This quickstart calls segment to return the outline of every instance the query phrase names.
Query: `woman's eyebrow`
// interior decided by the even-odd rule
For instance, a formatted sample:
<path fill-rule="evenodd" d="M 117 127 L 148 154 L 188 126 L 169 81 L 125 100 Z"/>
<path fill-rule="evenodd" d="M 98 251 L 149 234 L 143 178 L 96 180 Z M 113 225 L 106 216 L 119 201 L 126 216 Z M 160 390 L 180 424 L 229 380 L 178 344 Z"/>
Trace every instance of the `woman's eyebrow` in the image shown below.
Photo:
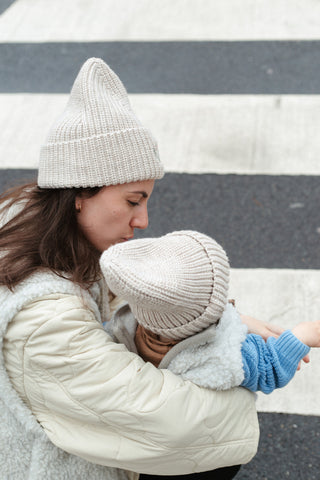
<path fill-rule="evenodd" d="M 143 198 L 148 198 L 148 196 L 147 192 L 143 191 L 129 191 L 129 193 L 134 194 L 141 194 Z"/>

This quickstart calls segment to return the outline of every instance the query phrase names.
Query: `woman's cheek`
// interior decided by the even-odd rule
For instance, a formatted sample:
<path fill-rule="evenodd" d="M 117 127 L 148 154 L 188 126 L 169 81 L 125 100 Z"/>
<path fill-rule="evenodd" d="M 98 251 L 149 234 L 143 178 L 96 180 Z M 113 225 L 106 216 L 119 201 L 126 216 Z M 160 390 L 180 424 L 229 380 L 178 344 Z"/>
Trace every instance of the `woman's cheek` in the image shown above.
<path fill-rule="evenodd" d="M 111 214 L 112 216 L 112 218 L 117 219 L 121 217 L 123 217 L 123 215 L 124 215 L 122 211 L 118 209 L 114 209 Z"/>

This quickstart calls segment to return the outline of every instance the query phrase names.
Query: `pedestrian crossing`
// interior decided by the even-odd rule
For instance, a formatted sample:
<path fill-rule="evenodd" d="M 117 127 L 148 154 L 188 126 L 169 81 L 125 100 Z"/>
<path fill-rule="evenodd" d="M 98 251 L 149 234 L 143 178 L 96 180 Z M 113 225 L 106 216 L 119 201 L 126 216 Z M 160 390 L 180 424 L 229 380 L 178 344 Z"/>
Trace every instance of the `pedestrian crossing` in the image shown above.
<path fill-rule="evenodd" d="M 318 0 L 291 0 L 289 9 L 287 0 L 230 0 L 226 1 L 222 0 L 137 0 L 133 2 L 126 0 L 74 0 L 67 2 L 63 0 L 48 1 L 38 0 L 1 0 L 8 9 L 4 11 L 0 23 L 0 42 L 8 42 L 85 41 L 131 40 L 145 41 L 154 40 L 202 40 L 229 41 L 250 40 L 258 41 L 265 40 L 302 40 L 319 39 L 320 6 Z"/>
<path fill-rule="evenodd" d="M 0 176 L 0 186 L 35 176 L 40 146 L 53 120 L 65 105 L 72 82 L 82 62 L 91 55 L 101 57 L 114 69 L 127 87 L 132 105 L 142 122 L 151 129 L 159 143 L 161 158 L 168 173 L 158 184 L 150 201 L 150 227 L 137 236 L 160 235 L 174 229 L 193 228 L 213 236 L 227 249 L 232 267 L 230 297 L 235 298 L 240 311 L 289 328 L 301 321 L 318 319 L 320 308 L 320 221 L 319 216 L 320 132 L 320 4 L 315 0 L 293 1 L 277 0 L 210 1 L 206 0 L 116 0 L 82 0 L 46 2 L 42 0 L 18 0 L 10 3 L 0 16 Z M 320 351 L 313 350 L 310 365 L 305 365 L 288 386 L 268 396 L 258 394 L 257 405 L 259 412 L 288 414 L 288 422 L 298 414 L 320 417 Z M 289 477 L 313 479 L 312 468 L 307 477 Z M 315 436 L 318 446 L 318 462 L 320 455 L 319 437 Z M 265 478 L 261 476 L 242 478 Z"/>
<path fill-rule="evenodd" d="M 238 95 L 142 94 L 129 94 L 133 108 L 137 111 L 142 122 L 150 127 L 158 142 L 166 172 L 195 173 L 285 175 L 320 175 L 320 163 L 318 159 L 320 122 L 320 97 L 316 95 L 285 95 Z M 43 141 L 54 118 L 61 112 L 67 102 L 68 94 L 22 93 L 8 94 L 0 93 L 1 108 L 0 114 L 1 143 L 0 148 L 1 168 L 37 168 L 39 146 Z M 28 144 L 28 150 L 21 149 L 21 144 Z M 32 119 L 32 125 L 25 121 L 26 117 Z M 72 82 L 70 77 L 69 88 Z"/>

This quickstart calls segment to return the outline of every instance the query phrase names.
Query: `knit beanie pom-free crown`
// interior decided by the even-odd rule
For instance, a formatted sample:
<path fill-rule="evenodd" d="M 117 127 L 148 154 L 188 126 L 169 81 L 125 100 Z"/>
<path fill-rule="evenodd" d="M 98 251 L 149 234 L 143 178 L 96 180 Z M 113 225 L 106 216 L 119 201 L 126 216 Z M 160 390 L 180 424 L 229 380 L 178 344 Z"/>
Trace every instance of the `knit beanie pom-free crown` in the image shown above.
<path fill-rule="evenodd" d="M 38 180 L 38 185 L 43 188 L 93 187 L 113 185 L 145 180 L 163 178 L 163 167 L 160 161 L 156 142 L 149 130 L 143 127 L 131 108 L 126 90 L 121 81 L 105 62 L 98 58 L 90 58 L 84 63 L 73 85 L 67 106 L 50 130 L 45 143 L 42 147 L 40 153 Z"/>
<path fill-rule="evenodd" d="M 154 333 L 177 340 L 185 338 L 201 331 L 220 319 L 225 308 L 227 301 L 229 274 L 229 263 L 226 253 L 219 244 L 209 237 L 198 232 L 190 231 L 180 231 L 171 233 L 159 238 L 140 239 L 114 245 L 104 252 L 100 260 L 101 269 L 111 291 L 128 302 L 133 313 L 140 324 Z"/>

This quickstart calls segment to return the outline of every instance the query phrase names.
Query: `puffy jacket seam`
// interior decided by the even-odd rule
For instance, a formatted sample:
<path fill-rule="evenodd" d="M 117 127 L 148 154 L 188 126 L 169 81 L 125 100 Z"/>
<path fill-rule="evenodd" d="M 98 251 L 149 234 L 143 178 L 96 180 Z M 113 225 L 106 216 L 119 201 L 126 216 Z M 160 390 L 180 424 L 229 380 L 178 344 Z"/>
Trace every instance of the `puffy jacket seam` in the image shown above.
<path fill-rule="evenodd" d="M 26 355 L 26 349 L 28 345 L 28 343 L 34 334 L 47 323 L 51 319 L 47 319 L 46 321 L 42 323 L 26 337 L 24 343 L 23 342 L 22 355 L 22 374 L 23 392 L 26 399 L 28 399 L 30 405 L 30 401 L 27 394 L 27 390 L 25 382 L 25 376 L 26 378 L 25 371 L 25 367 L 26 359 L 25 361 Z M 38 298 L 34 300 L 36 301 L 40 299 L 44 297 L 38 297 Z M 73 295 L 74 298 L 77 295 Z M 33 303 L 35 301 L 33 301 L 29 303 Z"/>
<path fill-rule="evenodd" d="M 33 361 L 37 366 L 38 369 L 44 372 L 59 385 L 70 400 L 100 420 L 109 425 L 103 415 L 99 414 L 95 411 L 81 402 L 77 401 L 70 393 L 69 389 L 57 378 L 57 376 L 50 372 L 46 369 L 37 364 L 37 363 L 34 359 Z M 26 339 L 24 343 L 23 352 L 23 358 L 25 360 L 26 350 L 31 339 L 37 332 L 40 329 L 51 319 L 47 319 L 46 321 L 42 323 L 34 330 L 30 334 Z M 24 389 L 26 398 L 30 401 L 28 397 L 27 390 L 25 386 L 25 368 L 23 368 Z M 63 311 L 65 313 L 73 311 L 84 310 L 80 307 L 76 308 L 73 307 Z M 94 322 L 96 321 L 95 317 L 92 311 L 87 308 L 88 313 L 93 315 Z M 155 412 L 163 406 L 161 404 L 159 407 L 152 410 L 152 412 Z M 135 409 L 137 413 L 142 413 L 139 409 Z M 70 349 L 68 349 L 68 356 L 70 359 Z M 117 411 L 116 408 L 111 411 Z M 98 321 L 96 325 L 100 325 Z M 123 410 L 117 410 L 120 412 Z M 155 442 L 154 445 L 158 445 Z M 74 297 L 78 298 L 76 295 Z M 179 389 L 179 387 L 176 388 Z"/>
<path fill-rule="evenodd" d="M 199 444 L 195 446 L 190 445 L 190 446 L 175 447 L 175 450 L 179 451 L 181 450 L 183 451 L 198 450 L 199 448 L 210 449 L 214 448 L 218 449 L 233 446 L 253 444 L 255 445 L 257 443 L 250 437 L 239 440 L 232 440 L 228 442 L 220 443 L 222 442 L 216 443 L 218 444 L 213 443 L 213 445 L 203 444 Z M 167 450 L 172 451 L 172 448 L 166 447 Z"/>
<path fill-rule="evenodd" d="M 47 370 L 42 367 L 37 366 L 37 368 L 41 371 L 45 372 L 51 379 L 53 379 L 56 384 L 61 388 L 68 398 L 71 401 L 88 412 L 88 413 L 92 414 L 105 423 L 107 423 L 106 420 L 103 415 L 99 414 L 83 403 L 75 399 L 70 393 L 68 389 L 55 375 L 51 373 Z M 116 410 L 111 410 L 114 411 L 118 411 Z"/>
<path fill-rule="evenodd" d="M 25 357 L 25 353 L 29 343 L 32 338 L 45 324 L 52 319 L 49 318 L 35 329 L 26 339 L 23 349 L 23 357 Z M 41 366 L 37 365 L 37 367 L 48 374 L 52 378 L 62 387 L 66 394 L 69 391 L 57 377 Z M 94 413 L 100 420 L 101 418 L 98 413 L 95 412 L 88 407 L 85 407 L 84 404 L 78 402 L 74 400 L 78 405 L 88 409 L 88 412 Z M 73 307 L 63 311 L 63 313 L 81 311 L 84 309 L 81 307 L 74 308 Z M 157 407 L 147 412 L 149 413 L 156 412 L 162 408 L 166 400 L 165 400 Z M 172 392 L 172 394 L 184 387 L 178 384 Z M 93 316 L 93 319 L 96 323 L 96 319 L 93 312 L 86 308 L 86 311 Z M 146 413 L 142 410 L 137 408 L 134 410 L 138 413 Z M 71 358 L 70 349 L 70 344 L 68 347 L 68 357 Z M 68 394 L 68 397 L 71 401 L 74 398 Z M 131 395 L 128 390 L 128 397 L 130 398 Z M 24 371 L 22 376 L 25 377 Z M 98 321 L 96 325 L 100 325 Z M 134 358 L 132 361 L 137 361 Z M 34 359 L 33 362 L 37 363 Z M 24 389 L 26 393 L 26 389 L 24 388 Z M 51 314 L 54 315 L 54 312 Z M 136 358 L 138 358 L 137 354 Z M 73 369 L 71 365 L 72 371 Z"/>
<path fill-rule="evenodd" d="M 69 390 L 65 387 L 63 383 L 58 380 L 55 375 L 54 375 L 41 367 L 37 367 L 41 370 L 46 372 L 49 377 L 53 378 L 56 383 L 60 386 L 71 402 L 75 403 L 79 407 L 91 414 L 107 425 L 111 428 L 115 428 L 112 423 L 108 423 L 104 416 L 98 413 L 87 406 L 83 403 L 78 401 L 70 394 Z M 160 445 L 158 443 L 148 438 L 148 441 L 155 446 Z M 161 444 L 164 449 L 170 452 L 172 449 Z M 50 410 L 51 414 L 56 415 L 56 413 Z M 181 450 L 178 446 L 175 450 Z M 112 412 L 116 412 L 115 408 Z M 123 410 L 117 410 L 120 412 Z M 117 431 L 117 429 L 114 430 Z M 28 399 L 27 395 L 26 396 Z"/>
<path fill-rule="evenodd" d="M 40 367 L 38 367 L 56 381 L 56 383 L 60 386 L 71 402 L 75 403 L 76 405 L 97 418 L 102 422 L 112 429 L 112 427 L 116 433 L 117 430 L 112 423 L 108 423 L 104 416 L 98 413 L 87 406 L 83 403 L 78 401 L 72 396 L 67 388 L 63 384 L 63 383 L 58 380 L 55 375 L 52 374 L 46 370 Z M 153 445 L 157 447 L 161 445 L 162 449 L 169 452 L 172 452 L 172 447 L 168 447 L 149 438 L 148 437 L 148 442 Z M 175 447 L 176 452 L 185 449 L 182 447 Z M 52 412 L 50 408 L 49 410 L 53 416 L 57 416 L 56 412 Z M 126 436 L 122 431 L 122 434 L 125 438 Z M 117 454 L 118 456 L 120 452 L 119 448 Z M 115 408 L 112 412 L 116 412 Z M 123 410 L 117 410 L 120 412 Z M 29 397 L 26 395 L 27 399 Z M 197 448 L 191 447 L 195 449 Z M 202 446 L 199 447 L 202 448 Z"/>
<path fill-rule="evenodd" d="M 220 443 L 209 445 L 206 443 L 202 444 L 178 447 L 180 446 L 175 445 L 174 450 L 179 451 L 195 451 L 201 449 L 210 449 L 214 448 L 219 449 L 223 448 L 227 446 L 232 446 L 254 444 L 256 443 L 250 437 L 239 440 L 235 440 L 228 442 Z M 73 396 L 71 396 L 68 390 L 54 375 L 44 369 L 40 367 L 40 369 L 44 371 L 52 378 L 56 381 L 56 382 L 62 389 L 69 399 L 71 401 L 89 413 L 93 415 L 104 423 L 113 429 L 113 425 L 107 422 L 103 415 L 99 414 L 81 402 L 77 401 Z M 161 443 L 162 449 L 172 453 L 172 446 L 168 447 Z M 148 441 L 155 446 L 160 445 L 159 443 L 152 440 L 148 437 Z M 56 415 L 54 411 L 52 414 Z"/>
<path fill-rule="evenodd" d="M 33 335 L 35 335 L 38 331 L 40 329 L 50 321 L 54 318 L 52 317 L 46 320 L 34 330 L 32 331 L 26 339 L 24 345 L 24 351 Z M 95 321 L 99 325 L 101 325 L 97 321 L 94 315 L 94 312 L 88 308 L 84 306 L 85 307 L 71 307 L 70 308 L 63 311 L 64 315 L 66 313 L 81 311 L 85 310 L 92 314 Z M 75 296 L 74 296 L 74 297 L 78 298 Z"/>
<path fill-rule="evenodd" d="M 26 378 L 25 369 L 25 363 L 26 351 L 28 344 L 31 339 L 37 332 L 40 329 L 50 321 L 53 317 L 46 320 L 40 325 L 30 333 L 28 337 L 26 337 L 23 347 L 22 361 L 23 369 L 23 387 L 25 396 L 28 400 L 29 404 L 31 405 L 30 401 L 28 397 L 27 390 L 25 383 L 25 376 Z M 64 391 L 67 395 L 70 400 L 73 401 L 80 406 L 85 407 L 83 404 L 77 402 L 74 398 L 69 395 L 68 390 L 64 387 L 63 383 L 59 381 L 57 377 L 41 366 L 37 365 L 37 368 L 43 371 L 52 378 L 54 378 L 56 383 L 59 384 Z M 83 307 L 72 307 L 63 311 L 63 313 L 66 313 L 74 311 L 83 310 Z M 92 314 L 95 321 L 95 317 L 93 313 L 90 309 L 85 309 Z M 100 415 L 95 412 L 89 409 L 88 411 L 97 415 Z M 71 296 L 75 298 L 79 298 L 75 295 L 66 295 L 69 297 Z M 54 316 L 56 309 L 51 314 Z M 68 350 L 68 355 L 70 358 L 70 353 Z M 33 360 L 33 362 L 38 363 Z M 98 416 L 100 420 L 101 418 Z"/>

